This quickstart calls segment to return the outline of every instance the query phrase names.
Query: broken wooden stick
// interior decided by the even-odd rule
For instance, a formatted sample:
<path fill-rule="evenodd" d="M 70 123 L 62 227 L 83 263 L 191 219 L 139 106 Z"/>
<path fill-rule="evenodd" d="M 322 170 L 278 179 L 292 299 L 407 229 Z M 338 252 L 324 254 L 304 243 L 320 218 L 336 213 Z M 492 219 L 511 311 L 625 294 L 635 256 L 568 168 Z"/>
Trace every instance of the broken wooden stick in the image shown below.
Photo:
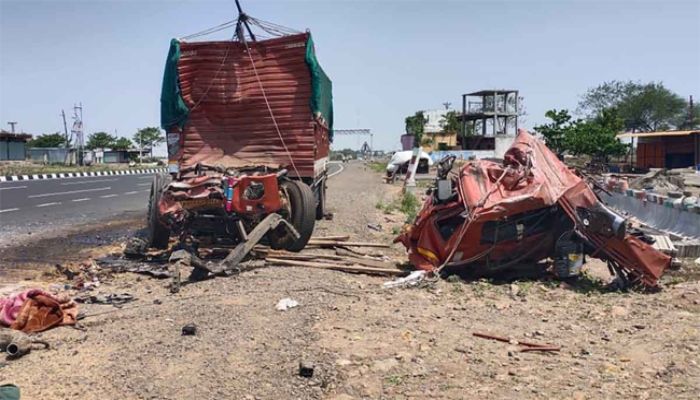
<path fill-rule="evenodd" d="M 550 344 L 541 344 L 516 340 L 512 340 L 508 338 L 485 333 L 473 332 L 473 336 L 493 340 L 509 343 L 516 342 L 513 344 L 525 346 L 527 347 L 519 350 L 523 352 L 530 351 L 560 351 L 561 347 Z"/>
<path fill-rule="evenodd" d="M 389 248 L 391 245 L 383 243 L 359 242 L 348 242 L 329 240 L 322 240 L 312 239 L 308 241 L 308 245 L 328 246 L 333 247 L 337 246 L 350 247 L 372 247 Z"/>
<path fill-rule="evenodd" d="M 278 258 L 269 257 L 265 260 L 276 265 L 296 266 L 303 267 L 334 270 L 346 272 L 372 274 L 390 276 L 398 276 L 405 275 L 404 271 L 398 269 L 388 268 L 367 267 L 358 265 L 345 265 L 329 263 L 320 263 L 308 261 L 291 260 Z"/>
<path fill-rule="evenodd" d="M 337 241 L 347 241 L 350 239 L 350 235 L 340 235 L 338 236 L 330 236 L 320 237 L 314 236 L 310 238 L 311 241 L 316 240 Z"/>

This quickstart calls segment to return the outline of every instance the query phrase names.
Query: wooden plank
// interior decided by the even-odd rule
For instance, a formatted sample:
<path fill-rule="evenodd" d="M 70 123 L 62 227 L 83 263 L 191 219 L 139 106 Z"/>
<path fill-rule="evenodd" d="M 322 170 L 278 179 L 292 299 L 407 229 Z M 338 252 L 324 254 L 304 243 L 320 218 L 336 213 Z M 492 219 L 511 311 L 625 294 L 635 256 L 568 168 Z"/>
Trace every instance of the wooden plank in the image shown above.
<path fill-rule="evenodd" d="M 403 271 L 398 269 L 380 268 L 369 267 L 354 265 L 344 265 L 328 263 L 319 263 L 306 261 L 290 260 L 269 257 L 266 260 L 271 263 L 277 265 L 306 267 L 310 268 L 334 270 L 346 272 L 361 273 L 381 275 L 400 276 L 407 274 Z"/>
<path fill-rule="evenodd" d="M 350 237 L 349 235 L 341 235 L 337 236 L 333 236 L 319 237 L 314 236 L 310 238 L 311 241 L 316 240 L 337 241 L 347 241 L 351 238 Z"/>
<path fill-rule="evenodd" d="M 330 246 L 358 247 L 369 247 L 390 248 L 389 244 L 380 243 L 364 242 L 344 242 L 340 241 L 318 240 L 313 240 L 313 239 L 308 242 L 309 245 Z"/>

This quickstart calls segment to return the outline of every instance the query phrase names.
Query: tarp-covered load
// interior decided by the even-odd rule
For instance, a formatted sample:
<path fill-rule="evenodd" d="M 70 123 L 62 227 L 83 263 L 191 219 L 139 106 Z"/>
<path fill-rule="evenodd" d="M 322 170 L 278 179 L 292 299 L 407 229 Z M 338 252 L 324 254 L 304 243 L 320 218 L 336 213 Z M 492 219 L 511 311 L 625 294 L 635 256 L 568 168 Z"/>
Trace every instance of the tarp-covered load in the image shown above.
<path fill-rule="evenodd" d="M 318 176 L 325 169 L 333 127 L 332 91 L 331 82 L 316 59 L 313 40 L 309 32 L 258 41 L 217 41 L 191 42 L 172 40 L 165 68 L 161 98 L 161 125 L 168 133 L 168 144 L 170 159 L 179 163 L 181 169 L 198 163 L 228 167 L 263 165 L 288 168 L 290 173 L 308 177 Z"/>

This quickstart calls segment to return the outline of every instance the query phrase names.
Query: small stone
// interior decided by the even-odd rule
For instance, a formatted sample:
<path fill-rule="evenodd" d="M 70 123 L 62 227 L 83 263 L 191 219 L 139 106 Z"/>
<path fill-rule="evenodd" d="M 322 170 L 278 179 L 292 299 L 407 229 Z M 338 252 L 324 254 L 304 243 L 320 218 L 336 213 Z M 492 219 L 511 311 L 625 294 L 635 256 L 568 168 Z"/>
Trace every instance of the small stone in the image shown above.
<path fill-rule="evenodd" d="M 310 378 L 314 375 L 315 366 L 314 364 L 303 360 L 299 362 L 299 368 L 298 375 L 306 378 Z"/>

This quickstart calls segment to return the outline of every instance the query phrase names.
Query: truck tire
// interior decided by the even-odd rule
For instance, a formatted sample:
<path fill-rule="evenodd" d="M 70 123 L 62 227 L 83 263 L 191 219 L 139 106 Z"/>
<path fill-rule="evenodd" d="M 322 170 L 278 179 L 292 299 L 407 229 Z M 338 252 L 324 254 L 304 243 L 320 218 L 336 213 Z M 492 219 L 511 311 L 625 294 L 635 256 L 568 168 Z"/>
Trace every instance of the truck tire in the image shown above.
<path fill-rule="evenodd" d="M 149 247 L 160 249 L 166 249 L 168 246 L 170 232 L 169 228 L 160 221 L 158 213 L 158 205 L 163 189 L 165 186 L 165 180 L 164 176 L 160 174 L 156 174 L 153 180 L 149 199 L 147 235 L 146 237 Z"/>
<path fill-rule="evenodd" d="M 316 203 L 314 195 L 310 187 L 301 181 L 291 180 L 282 182 L 280 186 L 281 190 L 286 193 L 288 204 L 286 211 L 282 213 L 283 217 L 295 228 L 300 235 L 299 239 L 295 240 L 283 227 L 279 227 L 274 231 L 270 232 L 269 236 L 270 244 L 273 249 L 284 249 L 289 251 L 298 252 L 302 250 L 306 245 L 311 237 L 315 225 L 316 207 Z"/>

